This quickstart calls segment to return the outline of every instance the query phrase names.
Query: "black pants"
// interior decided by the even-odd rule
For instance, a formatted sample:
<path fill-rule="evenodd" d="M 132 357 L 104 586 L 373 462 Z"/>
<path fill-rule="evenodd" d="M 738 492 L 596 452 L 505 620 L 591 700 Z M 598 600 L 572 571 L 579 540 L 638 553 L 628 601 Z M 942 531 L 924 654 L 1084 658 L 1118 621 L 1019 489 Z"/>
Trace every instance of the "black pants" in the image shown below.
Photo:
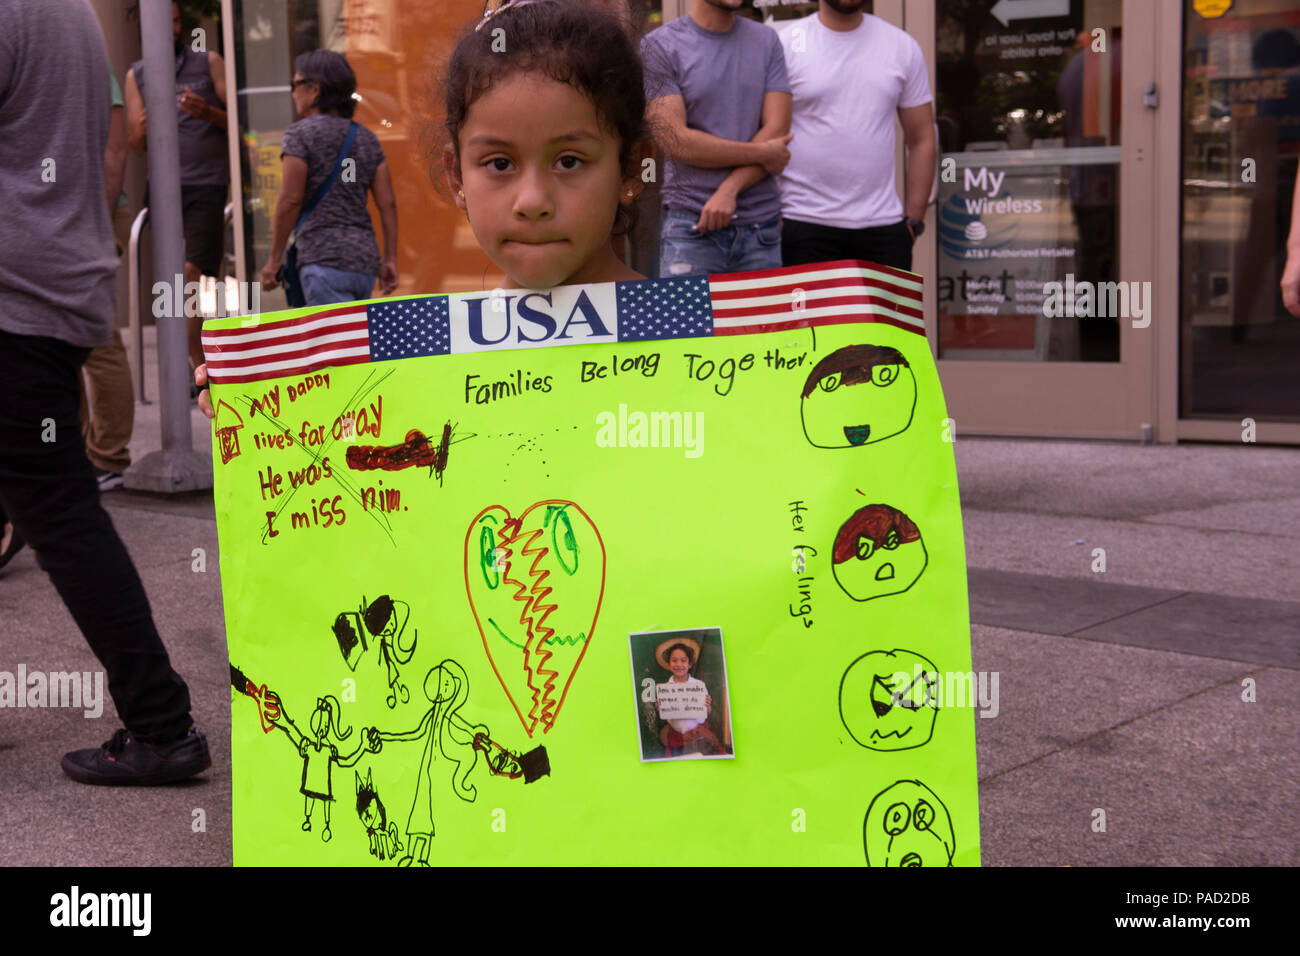
<path fill-rule="evenodd" d="M 141 741 L 164 742 L 183 737 L 191 724 L 189 689 L 173 668 L 152 620 L 151 610 L 135 566 L 100 502 L 96 479 L 86 456 L 78 416 L 80 367 L 89 351 L 52 338 L 16 335 L 0 330 L 0 508 L 32 549 L 106 673 L 109 691 L 124 725 Z"/>
<path fill-rule="evenodd" d="M 790 266 L 844 259 L 859 259 L 904 270 L 911 271 L 912 240 L 905 223 L 901 221 L 893 225 L 851 230 L 792 220 L 788 218 L 783 220 L 782 243 L 783 265 Z"/>

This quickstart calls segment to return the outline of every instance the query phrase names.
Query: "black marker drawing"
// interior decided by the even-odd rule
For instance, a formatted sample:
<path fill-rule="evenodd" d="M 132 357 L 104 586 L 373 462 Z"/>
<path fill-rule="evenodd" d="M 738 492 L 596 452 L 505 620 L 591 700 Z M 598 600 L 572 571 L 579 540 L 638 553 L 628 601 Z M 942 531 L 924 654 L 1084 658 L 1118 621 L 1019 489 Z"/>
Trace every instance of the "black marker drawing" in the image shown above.
<path fill-rule="evenodd" d="M 356 772 L 356 807 L 359 820 L 365 826 L 369 841 L 369 853 L 382 861 L 386 859 L 396 859 L 397 852 L 404 848 L 399 838 L 396 823 L 388 821 L 386 811 L 372 782 L 372 771 L 368 770 L 364 779 Z"/>
<path fill-rule="evenodd" d="M 473 741 L 473 747 L 485 755 L 489 772 L 495 775 L 513 779 L 523 778 L 526 784 L 534 782 L 541 777 L 550 774 L 549 758 L 543 744 L 524 754 L 509 750 L 500 744 L 492 740 L 485 734 L 476 734 Z"/>
<path fill-rule="evenodd" d="M 436 763 L 440 756 L 453 764 L 450 774 L 452 792 L 462 801 L 475 802 L 478 789 L 467 779 L 477 764 L 480 753 L 485 753 L 490 772 L 513 778 L 523 776 L 527 783 L 550 771 L 544 747 L 519 756 L 494 743 L 486 726 L 472 724 L 459 713 L 469 695 L 468 679 L 462 665 L 447 658 L 426 674 L 423 691 L 431 706 L 415 728 L 401 732 L 383 731 L 373 727 L 365 732 L 367 750 L 379 754 L 385 742 L 423 741 L 415 794 L 406 829 L 407 852 L 398 862 L 399 866 L 428 866 L 432 838 L 435 834 L 433 796 L 439 774 Z"/>
<path fill-rule="evenodd" d="M 387 595 L 382 595 L 369 605 L 363 596 L 359 612 L 341 612 L 335 619 L 332 630 L 344 659 L 350 669 L 355 670 L 360 659 L 368 649 L 367 634 L 379 638 L 379 663 L 386 668 L 387 681 L 390 692 L 385 701 L 391 710 L 400 700 L 403 704 L 409 701 L 409 690 L 400 680 L 399 666 L 409 663 L 415 652 L 419 632 L 413 629 L 408 646 L 402 639 L 411 613 L 407 602 L 394 601 Z"/>
<path fill-rule="evenodd" d="M 955 849 L 955 837 L 949 812 L 937 795 L 920 781 L 899 781 L 875 796 L 865 815 L 863 829 L 864 849 L 867 865 L 874 867 L 951 867 Z"/>
<path fill-rule="evenodd" d="M 938 669 L 930 660 L 905 648 L 891 651 L 875 651 L 864 654 L 851 663 L 842 677 L 839 693 L 839 710 L 842 722 L 856 743 L 868 749 L 887 752 L 913 749 L 927 743 L 932 737 L 938 709 Z"/>
<path fill-rule="evenodd" d="M 857 510 L 838 529 L 832 551 L 832 572 L 841 589 L 855 601 L 866 601 L 907 591 L 918 580 L 928 563 L 928 556 L 918 527 L 906 514 L 888 505 L 870 504 Z"/>
<path fill-rule="evenodd" d="M 332 788 L 332 769 L 335 764 L 341 767 L 349 767 L 355 764 L 367 750 L 364 744 L 358 744 L 357 750 L 346 756 L 341 756 L 338 747 L 329 740 L 331 733 L 339 743 L 351 736 L 353 728 L 341 729 L 341 706 L 335 697 L 327 695 L 317 699 L 316 707 L 309 720 L 310 736 L 303 734 L 290 718 L 281 700 L 271 691 L 266 696 L 274 700 L 279 713 L 272 721 L 274 726 L 283 731 L 295 745 L 303 759 L 301 792 L 304 797 L 304 819 L 300 829 L 306 832 L 312 829 L 311 816 L 316 804 L 320 803 L 323 809 L 324 825 L 321 835 L 322 842 L 329 842 L 332 836 L 330 825 L 331 805 L 334 800 Z"/>
<path fill-rule="evenodd" d="M 856 447 L 881 441 L 901 433 L 909 427 L 914 413 L 917 396 L 915 378 L 909 364 L 899 351 L 891 347 L 862 344 L 840 348 L 821 359 L 810 373 L 801 391 L 801 417 L 805 436 L 813 446 L 827 448 Z"/>
<path fill-rule="evenodd" d="M 251 699 L 257 704 L 263 733 L 272 733 L 276 728 L 276 722 L 280 715 L 280 704 L 275 694 L 267 689 L 267 684 L 257 685 L 232 663 L 230 667 L 231 685 L 235 690 Z"/>

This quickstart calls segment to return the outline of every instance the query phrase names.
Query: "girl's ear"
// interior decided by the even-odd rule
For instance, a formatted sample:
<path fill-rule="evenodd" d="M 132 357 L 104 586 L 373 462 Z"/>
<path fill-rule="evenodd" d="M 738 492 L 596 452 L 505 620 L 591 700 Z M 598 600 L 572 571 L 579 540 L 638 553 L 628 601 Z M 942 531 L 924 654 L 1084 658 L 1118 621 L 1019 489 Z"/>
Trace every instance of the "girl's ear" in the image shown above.
<path fill-rule="evenodd" d="M 458 208 L 467 212 L 467 207 L 463 190 L 463 184 L 455 151 L 451 145 L 447 145 L 444 149 L 443 158 L 443 164 L 445 177 L 452 196 L 453 201 Z"/>
<path fill-rule="evenodd" d="M 646 184 L 657 180 L 657 164 L 654 154 L 654 141 L 648 137 L 636 143 L 630 153 L 629 165 L 624 171 L 624 177 L 621 187 L 620 202 L 630 205 L 638 199 Z"/>

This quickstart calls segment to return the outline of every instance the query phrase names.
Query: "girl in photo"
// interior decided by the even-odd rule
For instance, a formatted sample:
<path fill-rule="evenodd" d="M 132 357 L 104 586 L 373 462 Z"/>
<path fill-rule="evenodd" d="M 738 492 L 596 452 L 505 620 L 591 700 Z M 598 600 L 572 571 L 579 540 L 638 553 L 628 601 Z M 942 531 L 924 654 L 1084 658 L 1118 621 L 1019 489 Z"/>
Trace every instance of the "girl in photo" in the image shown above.
<path fill-rule="evenodd" d="M 722 754 L 726 752 L 709 726 L 707 719 L 669 719 L 660 730 L 659 737 L 668 758 L 695 754 L 712 755 Z M 655 657 L 659 664 L 670 673 L 669 683 L 695 684 L 705 688 L 705 699 L 708 715 L 712 716 L 712 700 L 703 681 L 690 675 L 690 670 L 698 660 L 700 648 L 698 642 L 690 638 L 676 637 L 664 642 L 656 649 Z"/>

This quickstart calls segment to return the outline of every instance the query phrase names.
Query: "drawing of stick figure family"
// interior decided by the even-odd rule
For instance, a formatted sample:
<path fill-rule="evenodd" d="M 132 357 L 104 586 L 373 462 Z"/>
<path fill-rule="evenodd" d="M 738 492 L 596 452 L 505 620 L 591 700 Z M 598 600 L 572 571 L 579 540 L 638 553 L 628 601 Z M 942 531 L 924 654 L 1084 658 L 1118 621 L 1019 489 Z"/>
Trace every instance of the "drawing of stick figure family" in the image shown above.
<path fill-rule="evenodd" d="M 495 747 L 511 758 L 499 769 L 489 763 L 490 773 L 515 779 L 524 772 L 506 772 L 506 763 L 514 770 L 521 760 L 527 770 L 526 783 L 549 771 L 544 753 L 520 757 L 492 742 L 486 725 L 472 723 L 459 713 L 469 694 L 468 679 L 462 665 L 448 658 L 428 671 L 422 688 L 429 707 L 414 729 L 390 732 L 376 727 L 363 728 L 352 751 L 344 753 L 339 744 L 351 739 L 355 729 L 344 725 L 339 701 L 332 695 L 318 697 L 305 734 L 293 720 L 280 697 L 269 690 L 256 699 L 265 728 L 282 730 L 303 759 L 300 792 L 304 797 L 302 831 L 313 830 L 313 816 L 319 806 L 322 818 L 321 841 L 331 841 L 331 807 L 335 800 L 332 772 L 334 767 L 352 767 L 365 756 L 379 754 L 386 743 L 423 742 L 415 793 L 406 827 L 405 854 L 397 862 L 397 866 L 427 866 L 434 834 L 434 791 L 436 781 L 450 775 L 452 792 L 464 802 L 475 802 L 478 788 L 467 780 L 478 763 L 479 753 Z M 395 824 L 390 824 L 373 783 L 373 767 L 364 778 L 357 774 L 357 812 L 370 840 L 369 853 L 382 860 L 403 849 Z M 438 768 L 439 759 L 451 763 L 450 771 Z"/>

